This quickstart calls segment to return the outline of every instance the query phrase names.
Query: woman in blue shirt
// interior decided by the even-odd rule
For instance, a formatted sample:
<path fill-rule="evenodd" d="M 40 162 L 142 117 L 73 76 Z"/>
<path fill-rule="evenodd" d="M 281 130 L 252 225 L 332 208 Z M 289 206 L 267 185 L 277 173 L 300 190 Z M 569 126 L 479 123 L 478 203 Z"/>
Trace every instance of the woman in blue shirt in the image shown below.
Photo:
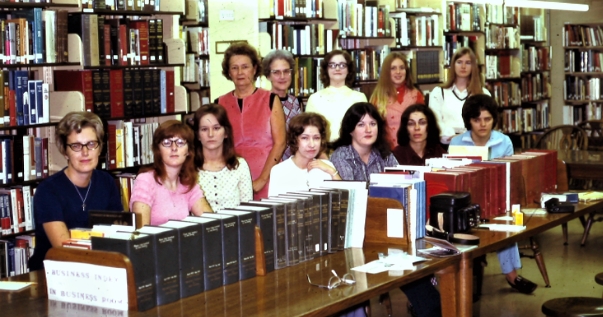
<path fill-rule="evenodd" d="M 496 126 L 498 115 L 498 108 L 494 99 L 487 95 L 475 95 L 469 97 L 463 106 L 462 113 L 465 126 L 468 131 L 453 138 L 450 145 L 479 146 L 486 146 L 490 147 L 491 155 L 491 159 L 513 155 L 513 144 L 508 136 L 492 129 Z M 521 262 L 517 244 L 498 250 L 497 253 L 501 269 L 511 287 L 525 294 L 530 294 L 536 289 L 537 285 L 517 274 L 517 269 L 521 268 Z"/>

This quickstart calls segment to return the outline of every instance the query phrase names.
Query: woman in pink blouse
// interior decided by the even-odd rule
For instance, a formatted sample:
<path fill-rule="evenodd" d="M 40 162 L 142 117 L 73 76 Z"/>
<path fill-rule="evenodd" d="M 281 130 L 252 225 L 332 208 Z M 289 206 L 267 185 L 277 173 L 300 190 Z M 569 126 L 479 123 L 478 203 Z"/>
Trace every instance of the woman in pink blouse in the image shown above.
<path fill-rule="evenodd" d="M 379 112 L 385 119 L 387 132 L 386 138 L 391 150 L 397 146 L 397 134 L 400 124 L 401 115 L 408 106 L 419 103 L 424 104 L 424 97 L 420 91 L 414 87 L 413 82 L 406 55 L 399 52 L 391 52 L 385 59 L 382 66 L 382 70 L 376 87 L 369 101 L 378 108 Z"/>
<path fill-rule="evenodd" d="M 160 225 L 171 219 L 183 219 L 191 213 L 195 215 L 200 215 L 204 212 L 213 212 L 205 198 L 204 194 L 197 183 L 198 174 L 194 164 L 194 133 L 187 125 L 177 120 L 170 120 L 161 124 L 154 133 L 152 146 L 154 157 L 153 167 L 137 175 L 130 200 L 130 209 L 142 218 L 141 225 Z"/>

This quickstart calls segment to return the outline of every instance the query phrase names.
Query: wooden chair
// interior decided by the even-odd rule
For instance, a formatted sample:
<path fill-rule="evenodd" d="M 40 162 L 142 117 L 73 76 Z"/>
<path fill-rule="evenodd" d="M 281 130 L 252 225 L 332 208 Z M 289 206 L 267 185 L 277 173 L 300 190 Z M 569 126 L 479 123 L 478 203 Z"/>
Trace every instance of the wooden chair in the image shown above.
<path fill-rule="evenodd" d="M 586 131 L 588 138 L 588 150 L 599 151 L 603 151 L 603 120 L 588 120 L 582 122 L 578 124 L 578 128 L 579 127 Z"/>
<path fill-rule="evenodd" d="M 570 150 L 587 150 L 588 146 L 588 136 L 586 131 L 579 127 L 571 125 L 560 125 L 552 128 L 544 133 L 537 142 L 535 147 L 541 149 Z"/>

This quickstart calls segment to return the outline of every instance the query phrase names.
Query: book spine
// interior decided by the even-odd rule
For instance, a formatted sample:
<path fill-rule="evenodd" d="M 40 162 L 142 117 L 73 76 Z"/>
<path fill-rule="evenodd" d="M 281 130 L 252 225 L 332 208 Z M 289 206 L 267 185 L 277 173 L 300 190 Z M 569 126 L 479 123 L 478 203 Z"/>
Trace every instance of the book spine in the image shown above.
<path fill-rule="evenodd" d="M 179 254 L 177 230 L 170 230 L 165 232 L 154 234 L 152 236 L 155 252 L 154 256 L 156 272 L 157 305 L 163 305 L 180 300 L 180 289 Z"/>
<path fill-rule="evenodd" d="M 298 211 L 295 203 L 291 203 L 286 205 L 285 218 L 285 230 L 287 245 L 287 265 L 291 266 L 295 265 L 299 263 L 298 243 L 299 235 L 298 237 L 297 226 L 298 217 L 297 215 Z"/>
<path fill-rule="evenodd" d="M 110 73 L 110 83 L 109 81 L 110 89 L 110 113 L 111 117 L 117 118 L 124 117 L 124 81 L 123 83 L 124 75 L 124 70 L 120 69 L 113 69 L 109 71 Z"/>
<path fill-rule="evenodd" d="M 180 282 L 180 292 L 181 298 L 183 298 L 198 294 L 204 291 L 203 272 L 203 257 L 198 255 L 204 253 L 203 245 L 202 226 L 201 224 L 195 224 L 195 225 L 180 229 L 180 235 L 179 239 L 180 247 L 180 261 L 181 265 Z"/>
<path fill-rule="evenodd" d="M 222 242 L 222 225 L 220 221 L 211 221 L 213 222 L 203 224 L 203 243 L 204 275 L 205 292 L 223 286 Z"/>
<path fill-rule="evenodd" d="M 255 277 L 256 276 L 255 239 L 255 233 L 256 221 L 254 213 L 246 213 L 248 214 L 239 216 L 239 233 L 238 238 L 239 260 L 239 279 L 243 280 Z"/>

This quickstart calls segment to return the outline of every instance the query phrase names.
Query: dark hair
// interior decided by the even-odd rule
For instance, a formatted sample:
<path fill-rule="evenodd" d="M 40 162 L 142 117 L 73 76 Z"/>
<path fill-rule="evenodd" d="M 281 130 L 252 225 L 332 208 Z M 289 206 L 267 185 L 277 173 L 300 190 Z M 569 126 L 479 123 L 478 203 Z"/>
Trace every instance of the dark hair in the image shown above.
<path fill-rule="evenodd" d="M 71 112 L 65 115 L 56 126 L 55 133 L 55 140 L 57 148 L 62 155 L 66 155 L 67 139 L 72 132 L 80 133 L 85 128 L 89 127 L 94 129 L 98 141 L 100 145 L 97 153 L 101 153 L 103 147 L 104 133 L 104 128 L 101 120 L 95 113 L 82 111 L 83 112 Z"/>
<path fill-rule="evenodd" d="M 493 124 L 492 129 L 496 127 L 498 120 L 498 106 L 495 100 L 490 96 L 483 94 L 475 95 L 469 97 L 465 102 L 462 109 L 462 115 L 466 130 L 471 130 L 471 119 L 477 118 L 481 115 L 481 111 L 484 110 L 488 111 L 492 116 L 493 120 Z"/>
<path fill-rule="evenodd" d="M 230 67 L 230 60 L 232 56 L 239 55 L 243 55 L 249 57 L 252 63 L 252 65 L 256 70 L 254 74 L 254 80 L 258 78 L 262 71 L 262 67 L 260 62 L 260 58 L 256 49 L 252 46 L 245 42 L 238 42 L 232 44 L 226 49 L 222 63 L 222 73 L 226 79 L 231 80 L 229 73 Z"/>
<path fill-rule="evenodd" d="M 301 113 L 290 120 L 287 135 L 287 144 L 290 148 L 291 154 L 295 154 L 299 150 L 298 141 L 298 137 L 304 132 L 306 127 L 313 126 L 317 128 L 321 137 L 321 143 L 319 153 L 315 156 L 317 157 L 327 149 L 327 138 L 328 122 L 323 116 L 317 113 L 308 112 L 306 113 Z"/>
<path fill-rule="evenodd" d="M 273 50 L 265 56 L 262 60 L 262 73 L 266 78 L 270 77 L 272 68 L 270 66 L 274 60 L 282 60 L 288 63 L 292 71 L 291 78 L 294 78 L 295 70 L 295 61 L 293 55 L 289 51 L 283 50 Z"/>
<path fill-rule="evenodd" d="M 237 168 L 239 164 L 235 151 L 234 144 L 233 129 L 228 117 L 227 113 L 224 107 L 218 104 L 211 103 L 202 105 L 195 113 L 192 123 L 192 127 L 195 134 L 195 138 L 194 142 L 195 148 L 195 156 L 194 161 L 196 168 L 202 170 L 204 162 L 203 150 L 203 146 L 199 137 L 200 121 L 206 114 L 213 114 L 216 118 L 218 122 L 225 130 L 225 137 L 223 141 L 223 148 L 222 155 L 228 169 L 232 170 Z"/>
<path fill-rule="evenodd" d="M 407 125 L 411 114 L 415 112 L 420 112 L 424 114 L 427 120 L 427 131 L 426 148 L 431 148 L 436 146 L 440 144 L 440 129 L 437 122 L 436 118 L 432 110 L 428 107 L 422 104 L 414 104 L 405 109 L 401 116 L 400 126 L 398 130 L 397 137 L 397 141 L 399 146 L 405 146 L 409 144 L 410 140 Z"/>
<path fill-rule="evenodd" d="M 356 72 L 355 65 L 350 54 L 348 52 L 341 50 L 333 50 L 325 55 L 320 64 L 320 80 L 324 87 L 328 87 L 330 84 L 330 79 L 328 73 L 328 65 L 330 61 L 334 56 L 338 55 L 342 55 L 346 61 L 348 73 L 345 80 L 345 85 L 351 88 L 353 86 L 356 76 Z"/>
<path fill-rule="evenodd" d="M 194 186 L 197 186 L 198 174 L 194 164 L 194 135 L 192 130 L 183 122 L 176 120 L 168 120 L 159 125 L 153 135 L 153 143 L 152 148 L 154 156 L 153 168 L 155 181 L 160 185 L 167 175 L 164 163 L 162 159 L 160 147 L 163 140 L 177 136 L 187 141 L 188 149 L 188 154 L 182 167 L 179 174 L 180 183 L 188 187 L 188 191 L 192 190 Z"/>
<path fill-rule="evenodd" d="M 333 142 L 331 148 L 336 149 L 342 146 L 347 146 L 352 144 L 352 138 L 351 134 L 355 129 L 357 125 L 365 115 L 368 115 L 377 122 L 378 132 L 376 141 L 371 147 L 378 150 L 382 158 L 386 158 L 391 153 L 390 148 L 386 140 L 386 129 L 385 122 L 381 115 L 378 112 L 377 108 L 370 103 L 366 102 L 356 102 L 346 112 L 342 120 L 341 127 L 339 133 L 339 138 Z"/>

